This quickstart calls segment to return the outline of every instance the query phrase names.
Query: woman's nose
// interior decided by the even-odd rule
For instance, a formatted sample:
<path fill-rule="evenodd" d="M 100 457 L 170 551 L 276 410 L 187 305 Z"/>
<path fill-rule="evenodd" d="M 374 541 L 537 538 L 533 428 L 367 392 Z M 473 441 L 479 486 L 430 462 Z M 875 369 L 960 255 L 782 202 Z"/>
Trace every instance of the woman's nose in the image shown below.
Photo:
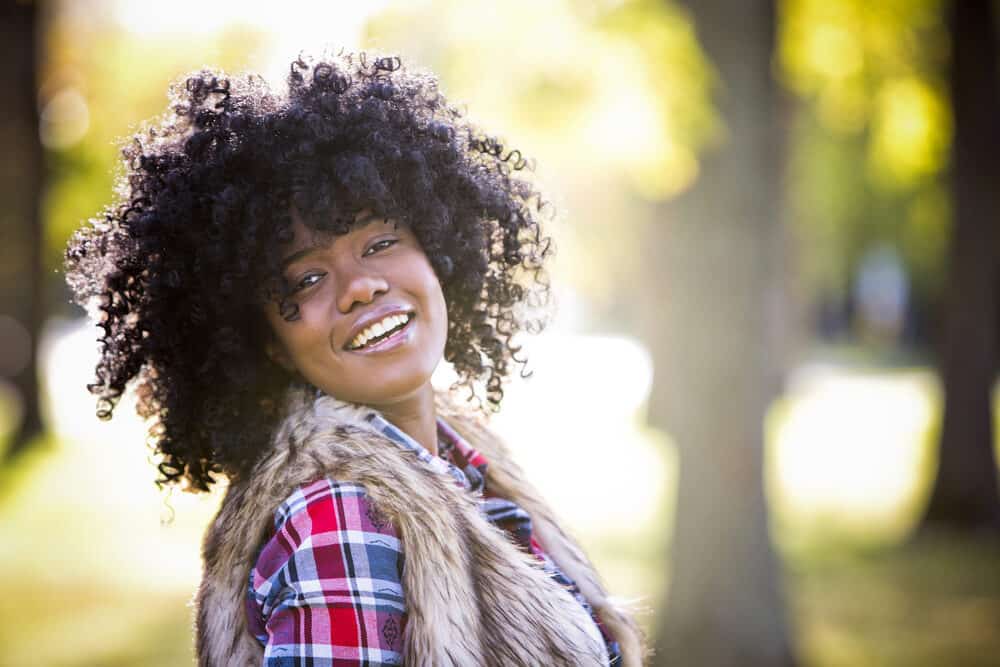
<path fill-rule="evenodd" d="M 345 314 L 351 311 L 356 303 L 364 305 L 371 303 L 378 295 L 388 291 L 388 283 L 382 276 L 363 271 L 353 270 L 349 276 L 344 276 L 345 280 L 341 283 L 344 287 L 338 297 L 338 309 Z"/>

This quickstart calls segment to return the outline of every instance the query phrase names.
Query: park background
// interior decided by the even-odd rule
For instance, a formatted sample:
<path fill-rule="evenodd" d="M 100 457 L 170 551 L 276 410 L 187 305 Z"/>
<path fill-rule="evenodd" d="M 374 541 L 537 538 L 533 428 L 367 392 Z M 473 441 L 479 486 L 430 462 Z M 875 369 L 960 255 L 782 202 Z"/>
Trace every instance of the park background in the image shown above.
<path fill-rule="evenodd" d="M 640 620 L 658 649 L 656 665 L 1000 665 L 1000 501 L 996 486 L 996 368 L 998 343 L 1000 100 L 995 4 L 979 0 L 778 0 L 552 0 L 376 2 L 5 1 L 0 5 L 2 149 L 0 281 L 0 665 L 178 665 L 192 661 L 190 599 L 199 577 L 199 538 L 220 497 L 156 489 L 153 454 L 126 395 L 111 422 L 99 422 L 85 384 L 92 379 L 98 331 L 71 302 L 61 274 L 62 251 L 71 232 L 110 203 L 121 145 L 142 121 L 165 111 L 167 84 L 202 66 L 259 71 L 278 86 L 300 50 L 375 48 L 436 72 L 449 99 L 534 162 L 534 175 L 556 205 L 555 321 L 543 335 L 525 341 L 533 378 L 513 381 L 495 423 L 571 530 L 579 536 L 613 592 L 647 607 Z"/>

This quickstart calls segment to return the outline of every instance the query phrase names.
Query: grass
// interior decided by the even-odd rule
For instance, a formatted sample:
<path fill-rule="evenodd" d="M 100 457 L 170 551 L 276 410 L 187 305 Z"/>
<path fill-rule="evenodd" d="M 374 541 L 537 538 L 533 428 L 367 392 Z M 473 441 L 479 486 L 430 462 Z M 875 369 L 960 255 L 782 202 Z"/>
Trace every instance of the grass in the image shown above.
<path fill-rule="evenodd" d="M 30 665 L 68 667 L 98 666 L 113 667 L 137 666 L 162 667 L 190 664 L 193 658 L 191 624 L 185 607 L 187 596 L 152 594 L 105 585 L 87 585 L 86 581 L 60 582 L 58 586 L 40 588 L 35 581 L 18 580 L 5 584 L 5 600 L 0 606 L 0 643 L 4 648 L 0 663 L 11 667 Z"/>
<path fill-rule="evenodd" d="M 895 666 L 930 667 L 1000 665 L 1000 540 L 971 539 L 939 534 L 899 548 L 866 553 L 848 552 L 820 559 L 787 562 L 790 607 L 795 620 L 798 648 L 804 664 L 820 667 Z"/>

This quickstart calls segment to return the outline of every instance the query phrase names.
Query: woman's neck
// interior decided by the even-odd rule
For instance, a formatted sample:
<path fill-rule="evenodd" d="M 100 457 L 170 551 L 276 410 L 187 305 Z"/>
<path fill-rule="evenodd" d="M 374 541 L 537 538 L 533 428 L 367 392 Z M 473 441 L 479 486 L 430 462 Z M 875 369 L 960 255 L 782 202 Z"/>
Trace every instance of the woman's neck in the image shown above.
<path fill-rule="evenodd" d="M 375 406 L 390 422 L 415 440 L 436 457 L 438 450 L 437 425 L 433 386 L 428 382 L 415 393 L 402 400 L 389 404 L 383 404 Z"/>

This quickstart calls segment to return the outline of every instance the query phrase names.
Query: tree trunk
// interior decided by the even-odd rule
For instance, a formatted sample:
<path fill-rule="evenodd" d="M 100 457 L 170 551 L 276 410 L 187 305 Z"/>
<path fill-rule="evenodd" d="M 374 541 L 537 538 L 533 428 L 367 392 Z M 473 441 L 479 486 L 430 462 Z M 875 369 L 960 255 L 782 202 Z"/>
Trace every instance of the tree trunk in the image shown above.
<path fill-rule="evenodd" d="M 939 526 L 974 531 L 1000 531 L 1000 503 L 994 447 L 991 393 L 997 370 L 998 322 L 997 284 L 1000 254 L 1000 203 L 995 180 L 1000 172 L 1000 77 L 992 0 L 954 0 L 951 4 L 952 55 L 950 77 L 955 129 L 951 171 L 954 213 L 945 308 L 945 326 L 941 373 L 945 397 L 938 472 L 922 527 Z"/>
<path fill-rule="evenodd" d="M 650 421 L 672 434 L 679 450 L 680 476 L 668 600 L 657 631 L 656 664 L 706 667 L 795 664 L 783 603 L 778 563 L 770 541 L 763 485 L 763 424 L 766 409 L 779 390 L 784 367 L 784 233 L 780 222 L 783 149 L 782 105 L 771 72 L 776 25 L 774 1 L 704 0 L 689 3 L 699 37 L 720 78 L 718 108 L 726 130 L 721 146 L 703 157 L 700 176 L 693 189 L 663 210 L 663 220 L 654 225 L 646 263 L 649 284 L 656 291 L 647 310 L 654 319 L 650 342 L 656 368 L 650 406 Z"/>
<path fill-rule="evenodd" d="M 39 215 L 39 202 L 43 165 L 38 126 L 36 71 L 37 3 L 5 0 L 0 5 L 0 90 L 4 91 L 4 102 L 0 107 L 0 230 L 3 242 L 0 246 L 0 377 L 13 386 L 21 403 L 20 422 L 3 457 L 9 459 L 22 450 L 41 430 L 36 363 L 36 351 L 42 316 L 41 263 L 42 230 Z"/>

